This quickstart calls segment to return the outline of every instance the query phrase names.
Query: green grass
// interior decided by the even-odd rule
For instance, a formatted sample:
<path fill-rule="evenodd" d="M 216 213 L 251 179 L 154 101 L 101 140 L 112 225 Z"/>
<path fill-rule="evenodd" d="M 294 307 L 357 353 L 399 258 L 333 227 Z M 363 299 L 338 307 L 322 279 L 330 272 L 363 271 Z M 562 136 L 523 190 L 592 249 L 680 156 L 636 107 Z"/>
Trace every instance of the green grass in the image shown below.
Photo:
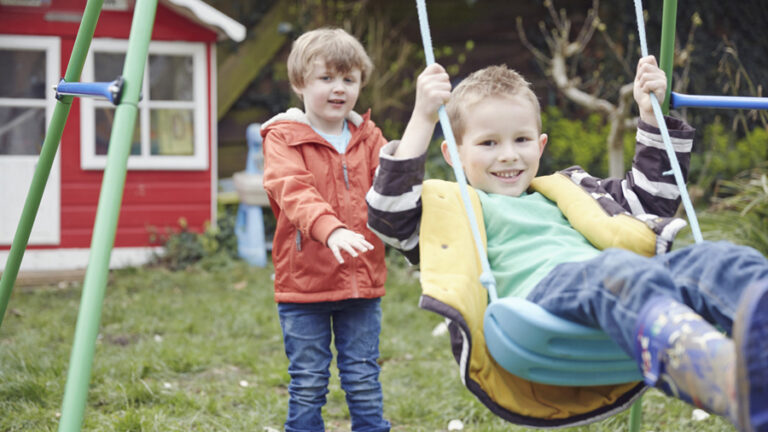
<path fill-rule="evenodd" d="M 281 430 L 287 407 L 287 368 L 272 290 L 271 269 L 253 269 L 238 261 L 223 266 L 209 271 L 203 265 L 180 273 L 156 268 L 113 271 L 106 294 L 91 379 L 83 431 L 264 431 L 266 427 Z M 385 416 L 392 422 L 394 431 L 445 431 L 451 419 L 463 420 L 465 431 L 527 430 L 497 419 L 461 385 L 446 335 L 432 337 L 431 330 L 443 320 L 436 315 L 418 309 L 419 286 L 411 271 L 398 263 L 391 266 L 387 295 L 383 301 L 383 331 L 381 337 L 382 380 L 385 395 Z M 80 284 L 15 288 L 0 333 L 0 431 L 52 431 L 57 429 L 81 290 Z M 644 397 L 644 431 L 732 431 L 727 422 L 714 416 L 699 422 L 691 420 L 692 407 L 652 391 Z M 334 366 L 324 417 L 329 430 L 349 430 L 348 414 Z M 571 431 L 619 431 L 627 429 L 627 412 L 607 420 Z"/>

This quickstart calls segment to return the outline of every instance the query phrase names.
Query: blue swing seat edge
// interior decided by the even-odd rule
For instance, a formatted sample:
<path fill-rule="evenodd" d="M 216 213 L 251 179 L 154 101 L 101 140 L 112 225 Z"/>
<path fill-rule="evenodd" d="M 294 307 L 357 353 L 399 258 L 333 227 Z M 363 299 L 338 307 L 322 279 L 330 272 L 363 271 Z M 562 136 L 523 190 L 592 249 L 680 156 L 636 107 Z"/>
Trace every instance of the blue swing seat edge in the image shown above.
<path fill-rule="evenodd" d="M 540 306 L 523 298 L 502 298 L 488 305 L 484 318 L 484 333 L 488 350 L 497 363 L 512 374 L 531 381 L 563 386 L 586 386 L 618 384 L 642 380 L 642 376 L 635 361 L 602 331 L 575 323 L 551 314 Z"/>

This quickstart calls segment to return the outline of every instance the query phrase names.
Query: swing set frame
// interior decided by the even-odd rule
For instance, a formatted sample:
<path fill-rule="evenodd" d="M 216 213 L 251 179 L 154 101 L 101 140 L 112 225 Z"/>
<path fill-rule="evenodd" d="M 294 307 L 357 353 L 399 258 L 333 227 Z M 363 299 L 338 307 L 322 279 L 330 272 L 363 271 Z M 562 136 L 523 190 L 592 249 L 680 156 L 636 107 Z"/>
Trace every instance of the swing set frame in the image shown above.
<path fill-rule="evenodd" d="M 101 96 L 115 104 L 116 109 L 92 237 L 89 261 L 85 276 L 58 430 L 62 432 L 80 431 L 82 425 L 109 269 L 108 265 L 114 242 L 125 181 L 132 132 L 135 124 L 143 74 L 156 13 L 158 0 L 136 0 L 122 77 L 110 83 L 78 83 L 104 0 L 88 0 L 86 4 L 64 78 L 57 86 L 57 102 L 45 136 L 40 155 L 0 283 L 0 321 L 1 325 L 39 207 L 42 196 L 73 100 L 74 96 Z M 704 97 L 673 94 L 668 93 L 663 106 L 666 114 L 671 100 L 673 107 L 691 106 L 721 108 L 768 109 L 768 98 L 741 98 L 708 96 Z M 660 65 L 671 83 L 677 0 L 664 0 Z M 638 431 L 641 423 L 639 400 L 632 408 L 630 419 L 630 430 Z M 431 48 L 426 53 L 429 60 L 434 61 Z M 440 112 L 441 124 L 445 115 L 442 107 Z"/>

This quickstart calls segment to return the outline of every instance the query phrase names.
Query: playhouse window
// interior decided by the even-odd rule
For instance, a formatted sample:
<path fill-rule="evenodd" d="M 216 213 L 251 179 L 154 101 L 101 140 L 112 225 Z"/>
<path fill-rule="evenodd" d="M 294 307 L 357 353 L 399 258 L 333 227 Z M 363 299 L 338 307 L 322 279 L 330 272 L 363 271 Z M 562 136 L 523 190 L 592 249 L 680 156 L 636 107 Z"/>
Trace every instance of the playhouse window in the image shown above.
<path fill-rule="evenodd" d="M 36 172 L 47 130 L 56 105 L 55 95 L 51 86 L 60 80 L 60 41 L 58 37 L 14 35 L 0 35 L 0 241 L 0 245 L 10 245 L 13 241 L 28 194 L 29 187 Z M 45 188 L 39 203 L 38 213 L 28 241 L 30 245 L 55 245 L 60 243 L 60 166 L 58 152 L 53 160 L 48 160 L 49 170 Z"/>
<path fill-rule="evenodd" d="M 39 155 L 45 134 L 46 110 L 46 49 L 13 48 L 0 45 L 0 62 L 3 66 L 3 76 L 0 80 L 0 155 Z"/>
<path fill-rule="evenodd" d="M 174 42 L 154 42 L 150 44 L 136 120 L 130 146 L 128 169 L 196 170 L 208 168 L 208 121 L 206 83 L 205 49 L 203 44 Z M 82 99 L 82 133 L 81 164 L 84 169 L 103 169 L 106 165 L 106 159 L 116 108 L 106 100 L 94 99 Z M 101 82 L 112 81 L 122 73 L 128 41 L 94 40 L 83 70 L 83 80 Z"/>

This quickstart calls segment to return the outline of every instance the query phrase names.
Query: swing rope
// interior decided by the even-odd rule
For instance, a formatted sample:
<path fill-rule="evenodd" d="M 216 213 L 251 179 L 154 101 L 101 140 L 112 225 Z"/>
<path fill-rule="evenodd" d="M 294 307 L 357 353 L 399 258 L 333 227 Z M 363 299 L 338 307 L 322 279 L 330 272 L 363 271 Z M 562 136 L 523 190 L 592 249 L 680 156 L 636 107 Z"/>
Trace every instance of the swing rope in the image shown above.
<path fill-rule="evenodd" d="M 669 134 L 659 102 L 654 93 L 650 93 L 650 97 L 653 110 L 656 120 L 659 126 L 665 147 L 671 166 L 681 197 L 686 213 L 690 222 L 694 238 L 697 243 L 703 242 L 703 238 L 701 233 L 696 214 L 689 197 L 686 186 Z M 648 52 L 642 7 L 642 0 L 634 0 L 637 24 L 642 56 L 644 57 L 648 56 Z M 665 175 L 670 174 L 667 171 Z"/>
<path fill-rule="evenodd" d="M 479 279 L 481 284 L 485 287 L 489 294 L 491 303 L 498 299 L 495 279 L 491 271 L 486 252 L 482 242 L 477 220 L 470 201 L 466 180 L 461 162 L 457 150 L 457 146 L 445 108 L 441 106 L 438 111 L 438 115 L 444 137 L 447 143 L 454 173 L 461 193 L 461 197 L 468 217 L 476 248 L 481 263 L 482 271 Z M 426 8 L 425 0 L 417 0 L 417 10 L 427 67 L 435 62 Z"/>

